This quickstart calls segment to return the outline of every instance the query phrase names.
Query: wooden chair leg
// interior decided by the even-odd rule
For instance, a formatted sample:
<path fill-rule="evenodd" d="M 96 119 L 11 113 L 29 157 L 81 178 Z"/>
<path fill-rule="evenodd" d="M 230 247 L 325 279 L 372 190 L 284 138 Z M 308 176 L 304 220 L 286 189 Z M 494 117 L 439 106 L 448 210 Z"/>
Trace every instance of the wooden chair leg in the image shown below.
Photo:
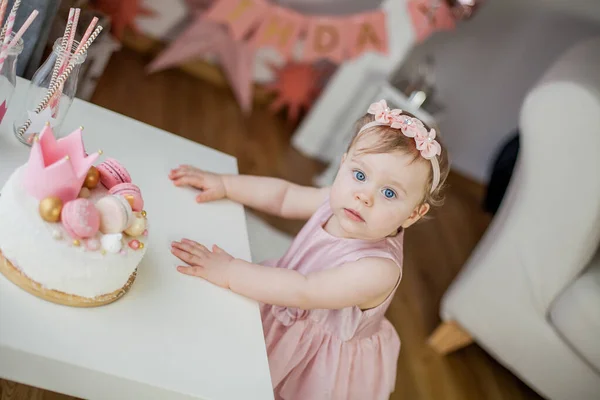
<path fill-rule="evenodd" d="M 472 337 L 455 321 L 446 321 L 439 325 L 429 338 L 428 343 L 436 352 L 442 355 L 445 355 L 471 344 L 473 341 Z"/>

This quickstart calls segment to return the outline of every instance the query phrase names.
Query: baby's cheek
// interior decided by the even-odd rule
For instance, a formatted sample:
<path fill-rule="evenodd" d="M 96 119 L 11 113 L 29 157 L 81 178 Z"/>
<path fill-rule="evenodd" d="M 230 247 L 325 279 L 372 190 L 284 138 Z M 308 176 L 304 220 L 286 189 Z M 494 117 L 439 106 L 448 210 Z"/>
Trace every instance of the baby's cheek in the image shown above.
<path fill-rule="evenodd" d="M 342 175 L 337 178 L 332 187 L 332 197 L 334 196 L 341 197 L 353 191 L 353 185 L 354 181 L 346 176 Z"/>
<path fill-rule="evenodd" d="M 401 208 L 396 206 L 397 207 L 386 207 L 385 212 L 378 216 L 381 220 L 381 224 L 387 228 L 391 227 L 393 228 L 402 224 L 406 218 L 404 216 L 405 212 Z"/>

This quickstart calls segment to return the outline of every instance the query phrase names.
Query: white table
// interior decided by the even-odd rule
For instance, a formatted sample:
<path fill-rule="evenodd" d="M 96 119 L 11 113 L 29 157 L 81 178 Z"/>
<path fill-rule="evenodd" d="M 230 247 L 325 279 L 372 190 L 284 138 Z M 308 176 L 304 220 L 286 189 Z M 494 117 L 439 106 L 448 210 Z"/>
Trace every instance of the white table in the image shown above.
<path fill-rule="evenodd" d="M 228 200 L 200 205 L 195 203 L 193 190 L 174 188 L 167 176 L 170 169 L 181 163 L 190 163 L 205 169 L 223 173 L 237 173 L 237 163 L 235 158 L 88 103 L 75 99 L 63 127 L 68 132 L 80 125 L 84 126 L 84 138 L 87 151 L 104 150 L 102 158 L 113 157 L 123 162 L 143 192 L 149 219 L 149 242 L 147 254 L 139 268 L 137 278 L 129 293 L 115 303 L 97 308 L 81 309 L 55 305 L 28 294 L 0 275 L 0 377 L 47 389 L 88 399 L 273 399 L 271 384 L 258 305 L 254 302 L 195 278 L 176 273 L 177 259 L 170 254 L 170 241 L 188 236 L 208 245 L 217 243 L 236 257 L 251 260 L 243 207 Z M 12 120 L 27 81 L 20 80 L 14 102 L 0 128 L 0 188 L 15 168 L 27 161 L 29 148 L 18 142 L 11 130 Z"/>

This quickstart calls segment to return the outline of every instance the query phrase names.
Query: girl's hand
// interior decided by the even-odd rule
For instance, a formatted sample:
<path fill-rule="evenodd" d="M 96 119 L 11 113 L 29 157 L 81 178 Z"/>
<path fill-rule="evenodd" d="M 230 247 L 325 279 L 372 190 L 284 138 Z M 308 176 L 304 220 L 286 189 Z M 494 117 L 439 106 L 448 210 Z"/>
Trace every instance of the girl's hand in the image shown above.
<path fill-rule="evenodd" d="M 187 266 L 178 266 L 177 270 L 183 274 L 195 276 L 202 278 L 216 285 L 229 289 L 229 273 L 232 262 L 234 258 L 216 245 L 214 245 L 211 252 L 204 246 L 194 241 L 184 239 L 180 242 L 172 242 L 171 253 L 189 265 Z"/>
<path fill-rule="evenodd" d="M 221 176 L 217 174 L 204 171 L 188 165 L 183 165 L 170 171 L 169 177 L 176 186 L 189 186 L 201 190 L 202 192 L 196 196 L 196 202 L 208 202 L 222 199 L 226 197 L 226 192 L 225 185 Z"/>

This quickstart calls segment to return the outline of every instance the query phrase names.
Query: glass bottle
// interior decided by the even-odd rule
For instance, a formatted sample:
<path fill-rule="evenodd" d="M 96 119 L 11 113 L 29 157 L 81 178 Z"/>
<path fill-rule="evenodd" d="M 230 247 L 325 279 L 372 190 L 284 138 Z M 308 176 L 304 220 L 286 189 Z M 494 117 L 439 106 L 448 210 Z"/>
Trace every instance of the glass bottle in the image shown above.
<path fill-rule="evenodd" d="M 22 51 L 25 45 L 21 37 L 17 42 L 16 45 L 9 49 L 5 60 L 0 71 L 0 124 L 2 121 L 8 108 L 10 107 L 12 98 L 16 88 L 17 79 L 16 78 L 16 67 L 18 58 Z M 10 37 L 11 42 L 14 37 L 15 33 L 13 32 Z"/>
<path fill-rule="evenodd" d="M 76 94 L 81 66 L 87 56 L 87 51 L 75 56 L 75 51 L 80 42 L 74 41 L 71 49 L 66 49 L 62 44 L 62 38 L 59 37 L 54 43 L 52 52 L 32 77 L 22 109 L 17 115 L 13 125 L 14 133 L 18 140 L 30 147 L 34 139 L 48 121 L 53 128 L 54 134 L 57 139 L 63 136 L 60 128 Z M 65 57 L 69 57 L 69 65 L 73 64 L 73 69 L 55 95 L 48 99 L 50 85 L 55 86 L 53 76 L 59 76 L 59 69 Z"/>

